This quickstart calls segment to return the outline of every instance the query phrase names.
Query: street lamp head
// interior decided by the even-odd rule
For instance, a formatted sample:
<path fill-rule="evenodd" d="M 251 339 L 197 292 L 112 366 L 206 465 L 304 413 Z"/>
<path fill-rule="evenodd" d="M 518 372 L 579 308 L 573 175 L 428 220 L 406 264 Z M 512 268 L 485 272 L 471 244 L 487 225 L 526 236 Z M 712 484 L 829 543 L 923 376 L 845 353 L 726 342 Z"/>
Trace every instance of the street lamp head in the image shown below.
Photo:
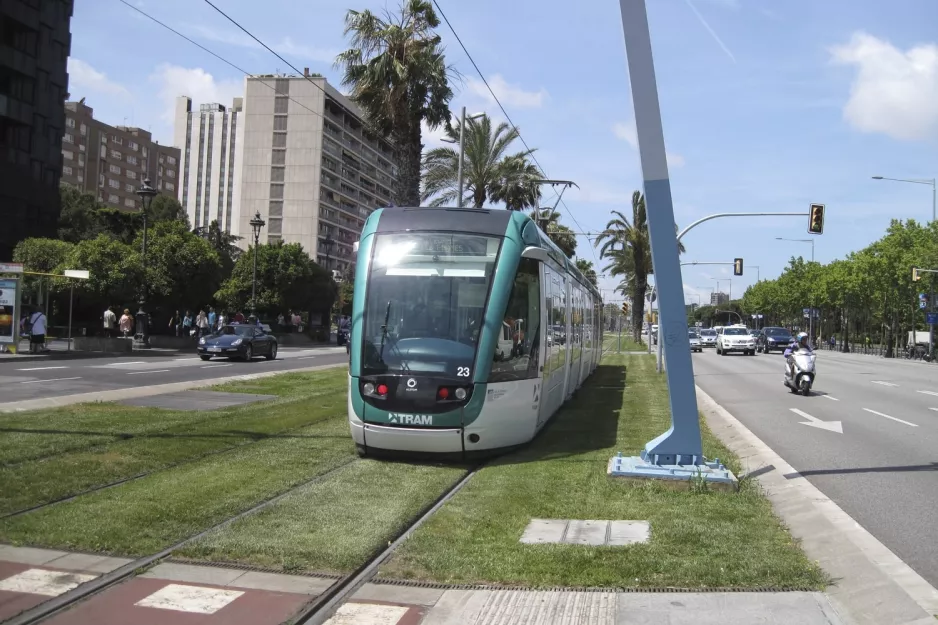
<path fill-rule="evenodd" d="M 478 112 L 480 113 L 476 113 L 469 115 L 467 115 L 467 119 L 473 120 L 481 118 L 486 116 L 486 113 L 482 112 Z"/>
<path fill-rule="evenodd" d="M 254 236 L 255 242 L 259 241 L 260 230 L 267 224 L 261 217 L 259 211 L 257 211 L 254 217 L 249 223 L 252 229 Z"/>
<path fill-rule="evenodd" d="M 884 179 L 883 176 L 872 176 L 872 179 L 878 180 L 882 180 Z"/>
<path fill-rule="evenodd" d="M 152 202 L 153 198 L 157 195 L 157 191 L 151 187 L 149 178 L 145 178 L 141 187 L 137 189 L 136 193 L 141 199 L 144 212 L 148 210 Z"/>
<path fill-rule="evenodd" d="M 460 141 L 448 138 L 441 138 L 440 141 L 445 143 L 452 144 L 458 144 L 459 142 Z"/>

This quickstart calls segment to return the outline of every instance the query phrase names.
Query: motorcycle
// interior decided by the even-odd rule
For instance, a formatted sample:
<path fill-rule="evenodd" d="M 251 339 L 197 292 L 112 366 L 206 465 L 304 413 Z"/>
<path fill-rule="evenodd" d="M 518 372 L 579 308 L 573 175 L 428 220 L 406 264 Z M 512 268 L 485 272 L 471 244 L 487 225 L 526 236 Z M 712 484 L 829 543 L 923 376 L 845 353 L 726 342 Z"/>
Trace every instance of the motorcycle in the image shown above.
<path fill-rule="evenodd" d="M 784 384 L 789 387 L 793 393 L 800 393 L 808 397 L 816 377 L 816 355 L 813 350 L 799 349 L 791 353 L 793 363 L 786 374 L 784 380 Z"/>

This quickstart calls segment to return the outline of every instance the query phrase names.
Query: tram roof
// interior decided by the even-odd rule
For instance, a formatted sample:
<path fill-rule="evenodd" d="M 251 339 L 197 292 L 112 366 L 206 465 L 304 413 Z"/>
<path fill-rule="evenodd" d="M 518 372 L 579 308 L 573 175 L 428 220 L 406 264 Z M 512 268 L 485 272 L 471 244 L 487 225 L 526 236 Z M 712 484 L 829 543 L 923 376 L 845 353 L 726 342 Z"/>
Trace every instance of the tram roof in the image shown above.
<path fill-rule="evenodd" d="M 562 250 L 542 231 L 528 215 L 521 211 L 511 211 L 504 209 L 440 207 L 387 207 L 378 209 L 371 215 L 378 218 L 376 232 L 399 232 L 413 229 L 417 220 L 420 230 L 469 232 L 493 236 L 506 236 L 510 223 L 514 222 L 518 235 L 529 245 L 533 243 L 531 234 L 537 233 L 536 239 L 538 246 L 547 249 L 551 257 L 573 275 L 601 300 L 601 295 L 598 289 L 591 284 L 577 267 L 574 261 L 566 257 Z"/>

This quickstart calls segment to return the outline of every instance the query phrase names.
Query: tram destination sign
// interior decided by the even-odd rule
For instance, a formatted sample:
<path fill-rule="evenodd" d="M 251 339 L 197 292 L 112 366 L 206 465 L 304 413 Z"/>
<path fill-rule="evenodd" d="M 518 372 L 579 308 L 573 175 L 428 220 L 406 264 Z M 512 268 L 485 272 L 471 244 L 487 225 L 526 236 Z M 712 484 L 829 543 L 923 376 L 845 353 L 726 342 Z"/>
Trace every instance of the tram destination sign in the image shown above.
<path fill-rule="evenodd" d="M 487 256 L 491 242 L 498 241 L 485 236 L 461 234 L 447 234 L 421 233 L 416 239 L 416 244 L 411 253 L 416 254 L 426 254 L 456 256 Z"/>

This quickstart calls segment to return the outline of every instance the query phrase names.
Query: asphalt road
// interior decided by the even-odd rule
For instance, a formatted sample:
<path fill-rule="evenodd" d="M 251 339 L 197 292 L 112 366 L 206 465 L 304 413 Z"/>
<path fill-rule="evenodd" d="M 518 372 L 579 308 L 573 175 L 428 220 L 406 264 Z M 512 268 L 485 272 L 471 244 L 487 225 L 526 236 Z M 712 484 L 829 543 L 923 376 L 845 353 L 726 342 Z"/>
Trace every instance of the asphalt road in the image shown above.
<path fill-rule="evenodd" d="M 345 346 L 344 347 L 280 348 L 277 359 L 272 361 L 259 357 L 250 362 L 222 359 L 204 362 L 194 353 L 171 353 L 163 355 L 129 355 L 111 358 L 97 357 L 82 359 L 55 359 L 18 362 L 12 359 L 0 361 L 0 403 L 142 386 L 202 379 L 210 379 L 273 370 L 281 371 L 348 361 Z"/>
<path fill-rule="evenodd" d="M 793 395 L 782 383 L 784 366 L 782 354 L 748 356 L 736 355 L 719 356 L 710 348 L 693 356 L 696 384 L 930 583 L 938 587 L 938 365 L 824 351 L 818 351 L 816 384 L 812 396 Z"/>

